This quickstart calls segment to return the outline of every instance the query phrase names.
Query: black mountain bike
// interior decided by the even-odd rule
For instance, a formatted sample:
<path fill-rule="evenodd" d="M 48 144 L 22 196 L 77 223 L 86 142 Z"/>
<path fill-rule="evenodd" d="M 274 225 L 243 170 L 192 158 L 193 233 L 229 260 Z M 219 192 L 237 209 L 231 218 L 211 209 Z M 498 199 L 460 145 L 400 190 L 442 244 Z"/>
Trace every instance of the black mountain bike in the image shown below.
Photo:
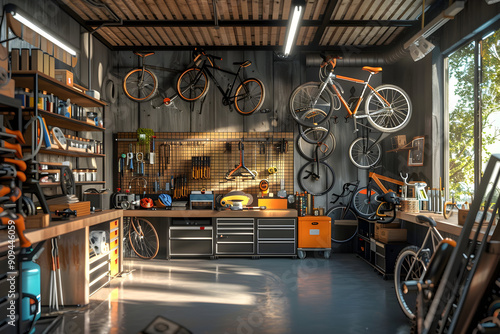
<path fill-rule="evenodd" d="M 178 78 L 176 88 L 178 96 L 185 101 L 192 102 L 204 97 L 208 91 L 210 86 L 210 78 L 214 83 L 223 96 L 222 103 L 227 106 L 232 110 L 232 104 L 238 113 L 244 115 L 249 115 L 261 108 L 265 98 L 265 88 L 263 82 L 255 78 L 241 79 L 240 74 L 241 70 L 251 65 L 251 61 L 247 60 L 243 62 L 234 62 L 233 64 L 238 66 L 238 70 L 234 72 L 221 68 L 215 64 L 215 60 L 222 60 L 222 58 L 213 55 L 207 54 L 202 50 L 200 51 L 196 50 L 193 54 L 194 62 L 194 67 L 189 68 L 182 73 Z M 218 81 L 215 75 L 216 71 L 225 73 L 233 77 L 232 83 L 224 90 Z"/>

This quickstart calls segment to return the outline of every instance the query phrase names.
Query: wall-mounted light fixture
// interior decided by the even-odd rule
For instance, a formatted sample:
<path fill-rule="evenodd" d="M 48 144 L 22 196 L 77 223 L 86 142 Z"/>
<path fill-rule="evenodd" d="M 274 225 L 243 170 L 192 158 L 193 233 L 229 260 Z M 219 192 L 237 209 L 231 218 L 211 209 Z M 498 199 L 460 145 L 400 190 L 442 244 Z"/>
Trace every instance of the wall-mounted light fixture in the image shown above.
<path fill-rule="evenodd" d="M 56 45 L 71 55 L 76 57 L 76 51 L 60 40 L 42 28 L 32 20 L 29 16 L 24 13 L 15 5 L 11 4 L 4 5 L 4 13 L 10 14 L 13 18 L 23 25 Z M 17 36 L 21 38 L 23 36 Z"/>
<path fill-rule="evenodd" d="M 304 5 L 304 1 L 292 1 L 292 6 L 289 18 L 291 18 L 288 25 L 287 29 L 285 45 L 284 52 L 285 57 L 289 55 L 292 47 L 295 42 L 299 24 L 301 19 Z"/>
<path fill-rule="evenodd" d="M 435 46 L 424 38 L 425 37 L 422 37 L 417 40 L 411 45 L 409 47 L 409 51 L 411 56 L 414 61 L 417 61 L 423 58 L 434 49 Z"/>

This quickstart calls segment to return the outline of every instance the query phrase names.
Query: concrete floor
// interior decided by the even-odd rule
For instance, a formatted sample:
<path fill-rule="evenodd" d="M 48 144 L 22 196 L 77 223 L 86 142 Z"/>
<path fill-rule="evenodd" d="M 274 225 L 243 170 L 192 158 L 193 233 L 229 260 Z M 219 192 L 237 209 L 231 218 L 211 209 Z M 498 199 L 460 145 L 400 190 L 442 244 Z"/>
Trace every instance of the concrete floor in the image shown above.
<path fill-rule="evenodd" d="M 101 290 L 93 296 L 90 305 L 66 313 L 57 329 L 52 333 L 138 333 L 159 315 L 184 326 L 194 333 L 240 334 L 261 333 L 279 334 L 284 333 L 409 333 L 409 323 L 399 308 L 391 279 L 385 281 L 366 263 L 352 254 L 333 254 L 329 260 L 308 255 L 304 260 L 284 258 L 263 258 L 256 260 L 241 258 L 224 258 L 216 260 L 194 259 L 184 259 L 144 261 L 130 260 L 125 263 L 125 269 L 136 269 L 131 274 L 113 280 L 109 287 Z"/>

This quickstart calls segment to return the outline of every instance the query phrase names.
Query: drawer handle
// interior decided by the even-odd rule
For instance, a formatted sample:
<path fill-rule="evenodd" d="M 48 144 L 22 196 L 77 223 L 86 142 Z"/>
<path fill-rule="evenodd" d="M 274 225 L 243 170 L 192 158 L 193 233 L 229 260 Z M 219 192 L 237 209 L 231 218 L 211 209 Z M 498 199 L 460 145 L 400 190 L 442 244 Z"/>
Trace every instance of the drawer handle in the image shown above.
<path fill-rule="evenodd" d="M 312 222 L 312 225 L 318 225 L 320 223 L 316 222 Z"/>

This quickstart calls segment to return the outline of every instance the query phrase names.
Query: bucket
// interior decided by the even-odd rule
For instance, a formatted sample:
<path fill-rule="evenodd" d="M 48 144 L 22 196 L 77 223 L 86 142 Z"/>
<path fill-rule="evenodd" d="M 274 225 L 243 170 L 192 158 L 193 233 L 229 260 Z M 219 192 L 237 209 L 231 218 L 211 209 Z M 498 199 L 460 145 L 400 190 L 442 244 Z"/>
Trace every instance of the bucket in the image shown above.
<path fill-rule="evenodd" d="M 21 312 L 21 319 L 23 323 L 27 322 L 32 323 L 33 319 L 38 320 L 41 314 L 41 287 L 40 266 L 32 261 L 25 261 L 21 263 L 22 277 L 22 291 L 23 295 L 29 294 L 36 297 L 36 301 L 26 296 L 22 297 Z M 34 328 L 30 333 L 34 333 L 35 329 Z"/>

